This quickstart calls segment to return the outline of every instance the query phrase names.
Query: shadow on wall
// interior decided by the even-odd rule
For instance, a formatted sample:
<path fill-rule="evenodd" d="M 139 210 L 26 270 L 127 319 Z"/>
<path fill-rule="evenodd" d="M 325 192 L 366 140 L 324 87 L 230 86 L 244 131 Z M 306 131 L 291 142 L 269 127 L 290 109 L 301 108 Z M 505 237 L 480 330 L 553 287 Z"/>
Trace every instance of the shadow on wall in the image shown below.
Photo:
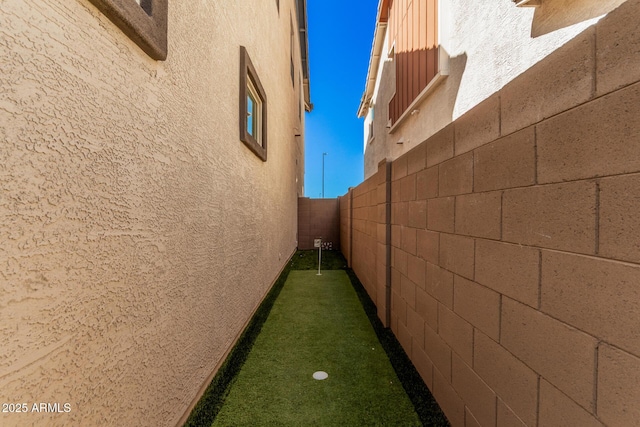
<path fill-rule="evenodd" d="M 440 48 L 419 49 L 401 52 L 396 52 L 394 59 L 383 62 L 379 78 L 380 84 L 376 98 L 373 138 L 366 142 L 364 157 L 365 180 L 374 175 L 380 160 L 397 158 L 423 141 L 425 135 L 429 136 L 448 125 L 452 120 L 461 82 L 467 63 L 467 54 L 463 52 L 448 59 L 448 64 L 439 63 L 438 52 Z M 389 121 L 396 122 L 408 108 L 420 95 L 442 67 L 448 71 L 447 75 L 428 89 L 415 109 L 415 113 L 408 112 L 396 129 L 391 134 Z"/>
<path fill-rule="evenodd" d="M 418 113 L 408 116 L 399 129 L 421 129 L 417 132 L 424 133 L 423 128 L 435 130 L 432 134 L 437 133 L 453 121 L 456 103 L 463 76 L 466 68 L 467 60 L 467 54 L 464 52 L 457 56 L 449 58 L 449 74 L 434 89 L 432 93 L 426 97 L 419 109 Z M 391 148 L 391 158 L 397 158 L 404 153 L 414 148 L 424 141 L 420 139 L 421 140 L 409 141 L 409 145 L 404 147 L 399 144 L 394 144 Z M 398 135 L 402 135 L 402 130 L 399 130 Z"/>
<path fill-rule="evenodd" d="M 446 87 L 445 93 L 447 97 L 446 102 L 446 115 L 450 122 L 454 120 L 453 114 L 456 103 L 461 82 L 466 68 L 467 60 L 467 54 L 463 51 L 461 54 L 449 59 L 449 75 L 444 83 Z"/>
<path fill-rule="evenodd" d="M 429 108 L 422 107 L 419 113 L 405 118 L 400 128 L 404 129 L 413 129 L 417 127 L 427 126 L 433 129 L 441 129 L 453 120 L 453 115 L 460 86 L 467 64 L 467 53 L 449 58 L 449 75 L 433 88 L 432 94 L 426 98 Z M 410 146 L 405 147 L 401 144 L 389 143 L 388 128 L 375 128 L 376 139 L 370 144 L 376 145 L 372 151 L 379 151 L 378 155 L 365 156 L 365 162 L 370 162 L 375 164 L 366 165 L 365 169 L 375 173 L 379 159 L 390 158 L 394 159 L 423 141 L 409 141 Z M 394 75 L 396 71 L 393 62 L 386 62 L 383 66 L 381 81 L 395 81 Z M 391 86 L 387 88 L 381 86 L 379 98 L 392 100 L 395 91 L 395 87 Z M 385 119 L 389 117 L 392 106 L 391 100 L 378 109 L 375 114 L 384 114 Z M 386 124 L 386 121 L 375 121 L 382 126 Z M 401 135 L 402 131 L 396 134 Z"/>
<path fill-rule="evenodd" d="M 553 0 L 555 1 L 544 0 L 540 6 L 536 8 L 531 30 L 531 37 L 535 38 L 572 25 L 606 14 L 621 5 L 628 0 Z"/>
<path fill-rule="evenodd" d="M 394 124 L 430 84 L 434 85 L 432 89 L 443 84 L 447 87 L 446 92 L 449 96 L 447 100 L 448 107 L 452 112 L 464 71 L 466 67 L 467 57 L 465 53 L 448 59 L 448 63 L 444 63 L 439 56 L 439 48 L 422 49 L 396 53 L 394 62 L 396 74 L 396 83 L 395 94 L 391 97 L 388 107 L 388 116 Z M 445 81 L 434 79 L 438 73 L 447 75 Z M 389 66 L 389 63 L 384 63 L 383 73 L 388 72 L 385 68 Z M 451 113 L 447 117 L 451 120 Z"/>
<path fill-rule="evenodd" d="M 435 77 L 439 70 L 438 48 L 431 48 L 419 49 L 396 52 L 394 62 L 396 69 L 396 92 L 389 102 L 389 117 L 394 124 L 402 114 Z"/>

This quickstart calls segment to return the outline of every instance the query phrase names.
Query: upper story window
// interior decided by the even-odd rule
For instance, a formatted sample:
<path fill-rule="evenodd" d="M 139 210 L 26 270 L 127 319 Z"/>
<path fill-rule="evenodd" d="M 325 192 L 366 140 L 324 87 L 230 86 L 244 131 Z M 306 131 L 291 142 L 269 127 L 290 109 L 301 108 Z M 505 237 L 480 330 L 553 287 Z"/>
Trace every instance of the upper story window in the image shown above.
<path fill-rule="evenodd" d="M 165 60 L 167 56 L 167 18 L 168 0 L 88 0 L 95 6 L 117 26 L 125 34 L 153 59 L 160 60 Z"/>
<path fill-rule="evenodd" d="M 245 47 L 241 45 L 240 50 L 240 68 L 239 121 L 240 140 L 263 161 L 267 161 L 267 100 L 265 92 Z"/>
<path fill-rule="evenodd" d="M 255 84 L 250 76 L 247 77 L 247 109 L 246 113 L 247 121 L 246 127 L 247 133 L 255 139 L 259 145 L 263 146 L 262 141 L 261 129 L 263 102 L 256 89 Z"/>

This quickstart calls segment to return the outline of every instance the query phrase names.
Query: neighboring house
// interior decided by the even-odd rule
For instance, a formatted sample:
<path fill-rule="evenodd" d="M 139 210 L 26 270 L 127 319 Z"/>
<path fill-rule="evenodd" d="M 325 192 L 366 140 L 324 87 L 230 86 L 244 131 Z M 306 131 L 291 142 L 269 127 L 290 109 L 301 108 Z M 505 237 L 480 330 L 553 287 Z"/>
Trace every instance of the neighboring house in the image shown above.
<path fill-rule="evenodd" d="M 305 0 L 190 2 L 161 0 L 5 0 L 0 7 L 0 307 L 0 403 L 28 405 L 28 413 L 0 413 L 0 426 L 67 425 L 175 426 L 200 396 L 296 247 L 297 198 L 303 195 L 304 111 L 310 109 Z M 55 414 L 34 412 L 32 404 L 45 402 Z"/>
<path fill-rule="evenodd" d="M 365 89 L 357 115 L 365 118 L 364 133 L 365 179 L 374 174 L 381 160 L 398 158 L 495 93 L 509 82 L 573 38 L 603 15 L 621 4 L 625 0 L 598 0 L 576 1 L 570 0 L 536 1 L 488 0 L 476 1 L 472 4 L 465 0 L 380 0 L 372 49 Z"/>

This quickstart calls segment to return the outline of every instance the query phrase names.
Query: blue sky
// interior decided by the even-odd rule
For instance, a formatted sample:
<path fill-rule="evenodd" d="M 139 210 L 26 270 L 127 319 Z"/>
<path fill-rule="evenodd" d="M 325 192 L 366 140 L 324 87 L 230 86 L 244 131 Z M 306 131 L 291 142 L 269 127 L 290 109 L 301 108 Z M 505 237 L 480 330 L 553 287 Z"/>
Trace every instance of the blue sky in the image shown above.
<path fill-rule="evenodd" d="M 364 88 L 373 37 L 378 0 L 308 0 L 308 28 L 311 101 L 314 105 L 313 111 L 306 114 L 305 167 L 305 197 L 319 198 L 322 192 L 322 153 L 326 151 L 325 162 L 325 197 L 335 197 L 345 194 L 350 186 L 356 186 L 363 181 L 363 119 L 358 119 L 356 114 Z"/>

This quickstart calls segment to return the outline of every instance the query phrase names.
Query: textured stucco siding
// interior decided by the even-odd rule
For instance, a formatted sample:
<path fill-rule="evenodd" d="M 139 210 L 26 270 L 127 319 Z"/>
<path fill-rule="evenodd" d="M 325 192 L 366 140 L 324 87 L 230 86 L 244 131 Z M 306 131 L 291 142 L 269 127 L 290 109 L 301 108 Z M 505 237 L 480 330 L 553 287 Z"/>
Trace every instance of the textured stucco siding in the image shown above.
<path fill-rule="evenodd" d="M 390 133 L 386 126 L 389 115 L 389 102 L 396 92 L 396 72 L 392 62 L 381 62 L 378 72 L 374 97 L 376 138 L 370 143 L 365 143 L 365 179 L 376 173 L 378 162 L 385 159 L 397 159 L 494 94 L 511 81 L 558 49 L 595 22 L 603 15 L 619 6 L 625 0 L 587 0 L 583 1 L 565 0 L 543 1 L 542 6 L 518 8 L 511 1 L 479 0 L 470 5 L 467 0 L 439 0 L 439 38 L 441 47 L 449 56 L 449 75 L 415 107 L 416 112 L 410 115 Z M 391 40 L 382 47 L 386 51 Z M 369 123 L 365 123 L 365 136 Z"/>
<path fill-rule="evenodd" d="M 296 247 L 297 198 L 302 188 L 303 139 L 294 135 L 305 127 L 298 119 L 301 87 L 299 49 L 295 49 L 296 83 L 293 87 L 289 71 L 290 16 L 296 26 L 294 1 L 281 1 L 279 13 L 274 2 L 169 2 L 169 53 L 166 62 L 153 61 L 86 0 L 2 0 L 0 4 L 0 323 L 0 403 L 70 402 L 70 414 L 0 414 L 0 425 L 176 425 L 219 364 Z M 269 101 L 268 160 L 265 164 L 238 140 L 239 49 L 240 44 L 247 47 Z"/>

